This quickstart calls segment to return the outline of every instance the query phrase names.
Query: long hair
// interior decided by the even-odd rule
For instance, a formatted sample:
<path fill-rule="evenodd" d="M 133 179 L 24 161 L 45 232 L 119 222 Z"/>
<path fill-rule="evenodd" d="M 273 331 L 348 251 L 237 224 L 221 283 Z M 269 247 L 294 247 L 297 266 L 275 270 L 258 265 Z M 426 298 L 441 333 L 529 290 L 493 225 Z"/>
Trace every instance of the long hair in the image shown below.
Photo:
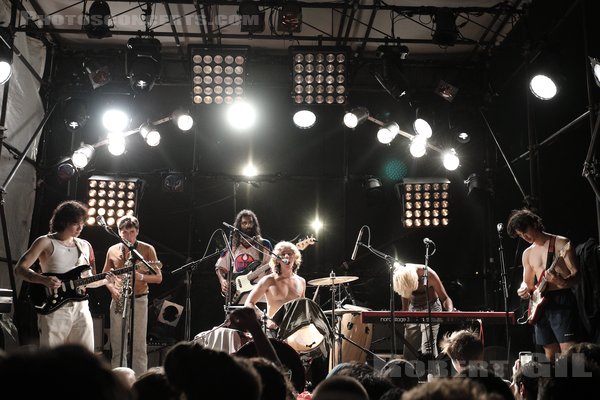
<path fill-rule="evenodd" d="M 393 279 L 393 285 L 394 291 L 404 298 L 410 298 L 412 293 L 418 288 L 418 274 L 415 266 L 408 264 L 406 266 L 397 268 L 394 270 Z"/>
<path fill-rule="evenodd" d="M 69 224 L 76 224 L 84 221 L 87 214 L 87 206 L 79 201 L 69 200 L 60 203 L 53 211 L 49 224 L 49 232 L 52 233 L 64 231 Z"/>
<path fill-rule="evenodd" d="M 241 221 L 244 216 L 250 216 L 253 222 L 253 230 L 250 235 L 254 237 L 259 240 L 261 239 L 261 231 L 259 222 L 257 217 L 255 213 L 248 209 L 244 209 L 237 213 L 234 223 L 234 225 L 237 229 L 241 230 Z M 236 230 L 233 234 L 232 247 L 238 247 L 240 243 L 240 233 Z"/>
<path fill-rule="evenodd" d="M 510 237 L 515 238 L 517 235 L 517 231 L 524 232 L 530 227 L 536 230 L 541 232 L 545 229 L 543 223 L 542 218 L 533 212 L 527 209 L 520 209 L 518 210 L 514 210 L 510 213 L 509 218 L 507 224 L 507 232 Z"/>

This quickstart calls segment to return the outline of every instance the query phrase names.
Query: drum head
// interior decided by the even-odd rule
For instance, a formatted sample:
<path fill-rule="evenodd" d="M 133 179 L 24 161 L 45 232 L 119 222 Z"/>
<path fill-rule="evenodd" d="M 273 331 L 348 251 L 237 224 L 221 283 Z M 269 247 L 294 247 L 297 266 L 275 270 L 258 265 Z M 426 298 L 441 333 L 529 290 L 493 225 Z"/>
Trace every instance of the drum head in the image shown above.
<path fill-rule="evenodd" d="M 270 338 L 269 340 L 273 346 L 277 355 L 282 363 L 290 374 L 292 383 L 296 391 L 300 392 L 304 391 L 306 382 L 305 370 L 302 362 L 299 356 L 295 350 L 287 344 L 276 339 Z M 257 357 L 258 355 L 254 341 L 250 341 L 241 347 L 235 354 L 242 357 L 248 358 Z"/>

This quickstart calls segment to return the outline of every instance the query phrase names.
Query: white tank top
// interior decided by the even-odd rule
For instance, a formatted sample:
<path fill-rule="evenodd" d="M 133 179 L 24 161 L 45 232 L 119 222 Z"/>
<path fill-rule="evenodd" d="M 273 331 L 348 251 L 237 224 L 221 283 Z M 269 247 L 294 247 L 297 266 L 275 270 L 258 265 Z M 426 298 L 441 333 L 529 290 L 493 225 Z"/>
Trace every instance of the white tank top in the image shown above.
<path fill-rule="evenodd" d="M 40 265 L 43 273 L 65 273 L 80 265 L 89 264 L 89 252 L 89 248 L 86 242 L 75 238 L 83 252 L 80 251 L 77 246 L 69 247 L 64 245 L 58 240 L 49 237 L 53 246 L 53 252 L 44 262 L 40 261 Z"/>

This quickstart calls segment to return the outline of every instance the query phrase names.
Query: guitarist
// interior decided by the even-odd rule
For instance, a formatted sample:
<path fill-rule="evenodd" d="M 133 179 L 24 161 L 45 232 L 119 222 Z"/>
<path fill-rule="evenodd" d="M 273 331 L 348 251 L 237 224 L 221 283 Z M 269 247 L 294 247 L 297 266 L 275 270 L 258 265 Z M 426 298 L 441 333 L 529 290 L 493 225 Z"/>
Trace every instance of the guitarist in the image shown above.
<path fill-rule="evenodd" d="M 272 245 L 269 240 L 262 238 L 260 226 L 259 222 L 255 213 L 247 208 L 239 212 L 236 217 L 233 225 L 246 235 L 255 239 L 254 241 L 249 241 L 236 230 L 233 230 L 231 246 L 233 255 L 231 256 L 226 248 L 222 253 L 215 265 L 215 271 L 220 284 L 222 294 L 226 295 L 229 290 L 228 273 L 230 265 L 233 259 L 233 274 L 243 273 L 249 269 L 263 264 L 264 252 L 269 254 L 272 249 Z M 238 304 L 244 304 L 247 294 L 238 300 Z M 265 262 L 269 260 L 265 257 Z"/>
<path fill-rule="evenodd" d="M 511 212 L 507 225 L 507 232 L 512 238 L 519 237 L 531 245 L 522 253 L 523 275 L 523 281 L 516 293 L 523 299 L 530 299 L 536 288 L 536 281 L 538 285 L 545 280 L 545 289 L 542 293 L 545 302 L 541 307 L 541 314 L 535 325 L 535 340 L 537 344 L 543 346 L 545 354 L 548 360 L 553 362 L 558 353 L 564 352 L 578 341 L 578 321 L 576 299 L 570 287 L 575 284 L 578 272 L 574 253 L 567 238 L 545 232 L 543 222 L 540 216 L 527 209 L 522 209 Z M 549 272 L 554 260 L 566 245 L 564 257 L 558 258 Z"/>
<path fill-rule="evenodd" d="M 63 201 L 54 209 L 50 221 L 50 233 L 37 238 L 26 252 L 20 258 L 15 267 L 15 275 L 28 282 L 44 286 L 49 289 L 58 289 L 62 283 L 58 276 L 44 274 L 62 274 L 67 273 L 82 265 L 89 265 L 91 268 L 83 272 L 82 276 L 94 275 L 95 271 L 95 258 L 91 244 L 85 240 L 78 238 L 82 231 L 87 213 L 86 205 L 77 201 Z M 67 343 L 78 343 L 94 352 L 94 342 L 93 321 L 87 300 L 80 301 L 69 301 L 49 314 L 38 314 L 37 318 L 40 347 L 54 347 Z M 41 273 L 36 272 L 30 268 L 38 261 L 41 268 Z M 105 279 L 87 286 L 96 287 L 105 284 Z"/>

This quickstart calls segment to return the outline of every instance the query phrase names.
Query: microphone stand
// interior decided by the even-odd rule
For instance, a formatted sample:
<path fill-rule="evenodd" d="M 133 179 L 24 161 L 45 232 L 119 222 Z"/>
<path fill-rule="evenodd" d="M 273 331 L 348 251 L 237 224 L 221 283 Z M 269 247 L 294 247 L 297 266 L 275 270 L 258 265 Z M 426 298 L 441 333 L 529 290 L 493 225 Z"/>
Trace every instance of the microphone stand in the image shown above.
<path fill-rule="evenodd" d="M 200 263 L 205 260 L 214 256 L 218 255 L 222 251 L 218 250 L 211 254 L 206 256 L 198 260 L 190 262 L 172 271 L 171 274 L 178 274 L 182 272 L 186 272 L 186 278 L 185 282 L 186 286 L 186 296 L 185 319 L 185 331 L 184 336 L 186 341 L 189 341 L 191 336 L 191 287 L 192 275 Z"/>
<path fill-rule="evenodd" d="M 120 366 L 122 367 L 129 366 L 126 348 L 128 342 L 126 342 L 127 332 L 127 311 L 129 307 L 130 302 L 128 297 L 132 292 L 130 282 L 130 273 L 124 275 L 123 281 L 123 285 L 121 293 L 122 298 L 121 323 L 121 353 Z"/>
<path fill-rule="evenodd" d="M 429 251 L 430 241 L 425 241 L 426 248 L 425 257 L 425 264 L 423 277 L 425 289 L 428 317 L 428 325 L 429 337 L 428 344 L 429 342 L 430 356 L 432 360 L 433 358 L 435 342 L 433 336 L 432 322 L 431 311 L 431 305 L 429 299 L 428 276 Z M 435 248 L 434 251 L 431 255 L 435 254 Z"/>
<path fill-rule="evenodd" d="M 505 330 L 507 350 L 507 360 L 509 360 L 510 354 L 510 345 L 509 322 L 509 315 L 508 300 L 509 296 L 506 272 L 502 235 L 502 229 L 497 229 L 498 232 L 499 246 L 498 248 L 499 254 L 501 273 L 501 286 L 503 295 L 505 316 Z"/>
<path fill-rule="evenodd" d="M 393 257 L 375 249 L 370 246 L 370 244 L 365 244 L 361 242 L 357 242 L 358 245 L 366 248 L 373 254 L 385 260 L 388 265 L 389 273 L 390 312 L 391 330 L 391 343 L 392 341 L 390 359 L 394 359 L 396 352 L 396 334 L 395 311 L 395 295 L 393 287 L 393 283 L 394 263 L 396 261 Z"/>

